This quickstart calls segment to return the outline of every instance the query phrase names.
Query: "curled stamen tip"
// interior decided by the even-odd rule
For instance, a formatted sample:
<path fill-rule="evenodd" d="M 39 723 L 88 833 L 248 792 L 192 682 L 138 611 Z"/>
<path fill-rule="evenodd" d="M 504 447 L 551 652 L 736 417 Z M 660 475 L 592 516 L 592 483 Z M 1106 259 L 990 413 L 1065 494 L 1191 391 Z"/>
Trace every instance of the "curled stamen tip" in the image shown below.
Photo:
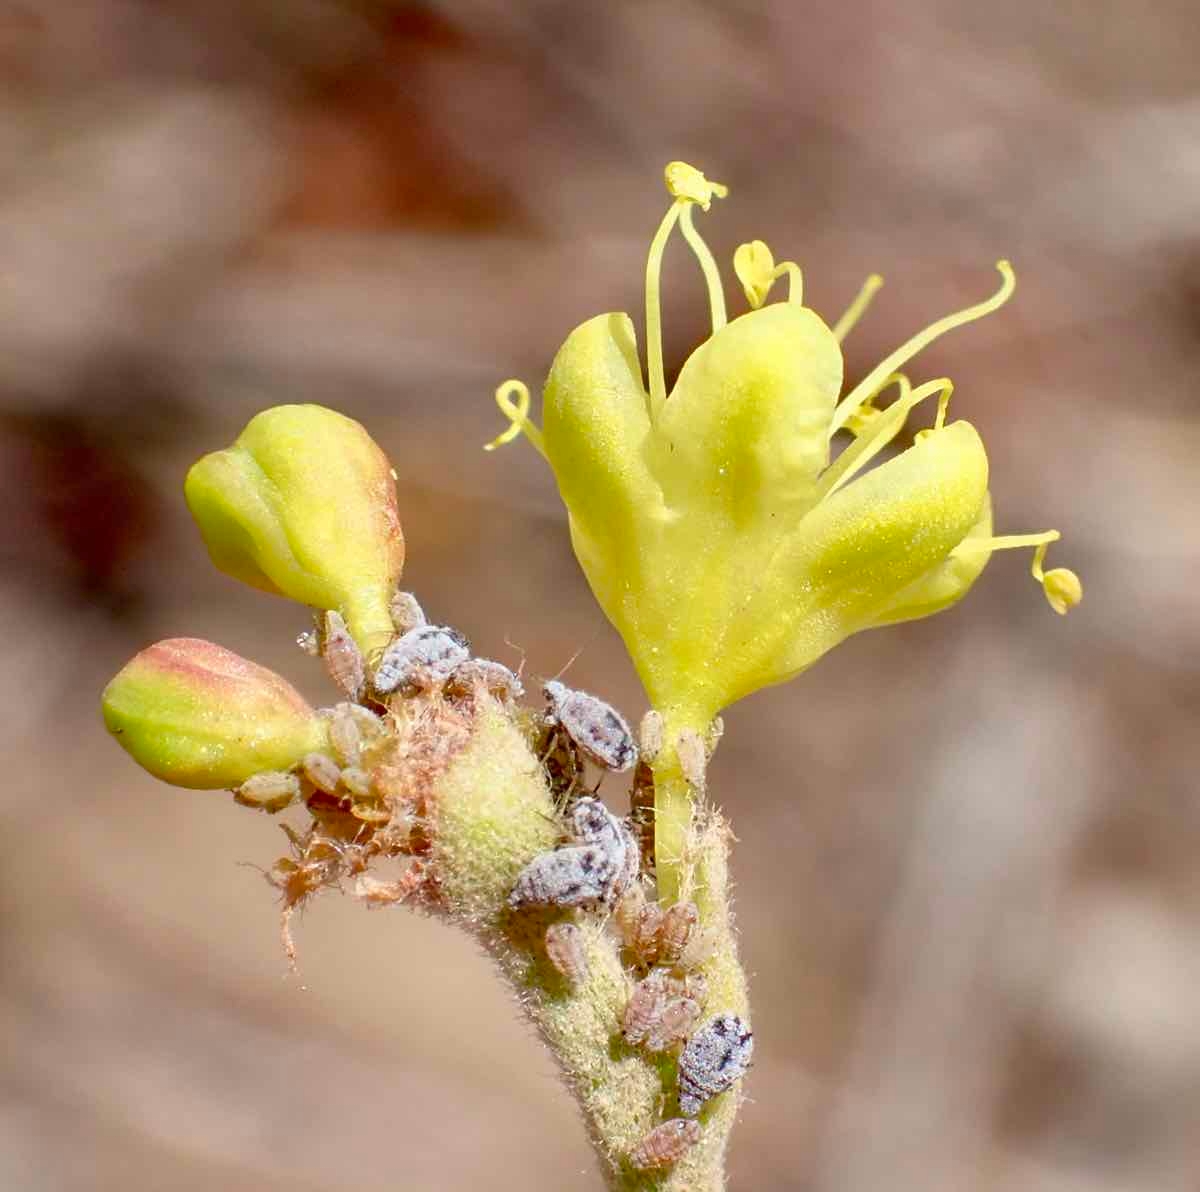
<path fill-rule="evenodd" d="M 1082 582 L 1075 572 L 1066 568 L 1055 568 L 1045 573 L 1042 582 L 1047 601 L 1056 613 L 1064 615 L 1081 602 L 1083 595 Z"/>
<path fill-rule="evenodd" d="M 733 263 L 735 273 L 744 290 L 748 303 L 756 310 L 764 304 L 774 281 L 775 261 L 767 244 L 760 239 L 739 246 L 734 254 Z"/>
<path fill-rule="evenodd" d="M 708 211 L 713 197 L 723 198 L 727 196 L 728 189 L 725 185 L 708 180 L 701 171 L 683 161 L 672 161 L 664 169 L 664 180 L 669 193 L 676 199 L 684 199 L 699 204 L 704 211 Z"/>

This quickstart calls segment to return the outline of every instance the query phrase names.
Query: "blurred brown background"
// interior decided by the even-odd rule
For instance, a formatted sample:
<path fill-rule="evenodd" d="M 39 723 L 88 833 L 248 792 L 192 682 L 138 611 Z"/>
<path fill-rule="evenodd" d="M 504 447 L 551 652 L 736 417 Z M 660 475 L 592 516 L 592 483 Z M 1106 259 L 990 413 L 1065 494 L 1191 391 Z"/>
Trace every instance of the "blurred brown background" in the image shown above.
<path fill-rule="evenodd" d="M 510 374 L 538 383 L 565 332 L 593 312 L 640 308 L 645 246 L 665 207 L 660 168 L 682 156 L 732 187 L 702 224 L 721 258 L 752 236 L 803 262 L 810 303 L 833 318 L 872 269 L 889 281 L 847 349 L 852 376 L 932 318 L 992 291 L 996 257 L 1011 256 L 1021 279 L 1014 304 L 926 352 L 913 376 L 956 378 L 954 409 L 986 434 L 1000 527 L 1065 531 L 1051 558 L 1085 577 L 1086 603 L 1060 622 L 1027 577 L 1028 556 L 999 556 L 967 602 L 940 618 L 851 640 L 800 680 L 732 709 L 712 781 L 741 838 L 734 863 L 761 1050 L 731 1162 L 734 1188 L 848 1192 L 1193 1192 L 1200 1184 L 1200 630 L 1197 462 L 1200 457 L 1200 33 L 1193 0 L 850 3 L 342 3 L 326 0 L 0 2 L 0 598 L 5 766 L 0 876 L 0 1187 L 11 1190 L 162 1188 L 301 1191 L 599 1187 L 582 1130 L 542 1054 L 471 945 L 435 923 L 326 897 L 298 925 L 301 979 L 287 975 L 272 894 L 254 867 L 279 855 L 279 829 L 221 796 L 175 792 L 142 775 L 102 733 L 97 692 L 133 651 L 164 635 L 204 635 L 280 669 L 321 701 L 330 698 L 292 642 L 306 614 L 225 580 L 209 567 L 180 497 L 184 469 L 268 403 L 317 399 L 366 421 L 398 468 L 411 584 L 435 616 L 466 629 L 480 650 L 550 675 L 581 649 L 569 677 L 639 716 L 644 705 L 630 668 L 576 570 L 548 472 L 527 447 L 485 457 L 478 446 L 500 428 L 490 391 Z M 699 274 L 677 244 L 669 257 L 666 326 L 674 365 L 705 328 Z"/>

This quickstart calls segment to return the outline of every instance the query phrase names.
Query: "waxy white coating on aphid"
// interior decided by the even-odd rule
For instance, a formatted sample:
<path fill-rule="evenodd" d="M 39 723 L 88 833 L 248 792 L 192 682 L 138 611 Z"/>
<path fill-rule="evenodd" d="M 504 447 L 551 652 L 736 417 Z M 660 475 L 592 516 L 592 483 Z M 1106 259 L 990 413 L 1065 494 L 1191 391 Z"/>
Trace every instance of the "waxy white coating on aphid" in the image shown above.
<path fill-rule="evenodd" d="M 296 636 L 296 644 L 304 653 L 311 657 L 318 657 L 320 653 L 320 647 L 319 636 L 315 630 L 305 630 Z"/>
<path fill-rule="evenodd" d="M 341 614 L 333 609 L 323 614 L 320 637 L 320 653 L 332 681 L 350 700 L 356 700 L 362 692 L 366 675 L 365 663 L 360 649 L 351 635 Z"/>
<path fill-rule="evenodd" d="M 701 1132 L 700 1124 L 693 1120 L 680 1118 L 669 1120 L 652 1129 L 630 1153 L 629 1160 L 632 1167 L 641 1171 L 656 1170 L 672 1166 L 699 1140 Z"/>
<path fill-rule="evenodd" d="M 694 1033 L 679 1057 L 678 1067 L 680 1112 L 687 1117 L 695 1117 L 706 1101 L 725 1092 L 745 1074 L 751 1062 L 753 1051 L 753 1033 L 740 1017 L 731 1013 L 712 1018 Z"/>
<path fill-rule="evenodd" d="M 514 910 L 530 905 L 570 907 L 614 907 L 637 877 L 638 856 L 636 843 L 621 820 L 608 810 L 600 800 L 589 797 L 577 801 L 570 814 L 574 843 L 538 855 L 522 870 L 509 897 L 509 904 Z"/>
<path fill-rule="evenodd" d="M 398 634 L 403 635 L 414 629 L 427 624 L 427 618 L 420 604 L 411 592 L 397 591 L 392 598 L 389 609 L 393 624 Z"/>
<path fill-rule="evenodd" d="M 283 809 L 300 797 L 301 791 L 300 779 L 294 774 L 280 771 L 266 771 L 252 776 L 235 789 L 234 795 L 237 802 L 273 813 Z"/>
<path fill-rule="evenodd" d="M 557 922 L 547 927 L 544 939 L 546 953 L 553 966 L 566 980 L 574 991 L 586 982 L 589 968 L 583 933 L 579 926 L 570 922 Z"/>
<path fill-rule="evenodd" d="M 507 703 L 519 698 L 525 693 L 519 677 L 509 668 L 494 660 L 473 657 L 457 667 L 450 678 L 449 685 L 458 690 L 468 690 L 475 686 L 481 686 L 496 698 Z"/>
<path fill-rule="evenodd" d="M 572 908 L 595 907 L 609 904 L 618 876 L 613 857 L 602 847 L 594 845 L 581 845 L 560 848 L 540 854 L 531 861 L 519 875 L 508 900 L 513 909 L 534 906 Z"/>
<path fill-rule="evenodd" d="M 341 769 L 333 758 L 321 752 L 314 752 L 305 756 L 301 764 L 301 769 L 305 777 L 316 789 L 329 793 L 336 792 L 341 776 Z"/>
<path fill-rule="evenodd" d="M 575 838 L 578 842 L 601 846 L 615 860 L 616 876 L 613 887 L 605 902 L 609 906 L 615 906 L 636 881 L 639 871 L 639 846 L 626 824 L 611 812 L 600 800 L 593 797 L 585 797 L 576 801 L 571 813 L 571 818 Z"/>
<path fill-rule="evenodd" d="M 638 755 L 632 732 L 627 722 L 612 706 L 595 696 L 569 688 L 557 680 L 550 680 L 544 684 L 543 690 L 548 704 L 548 719 L 559 726 L 587 758 L 602 768 L 614 772 L 625 772 L 635 764 Z"/>
<path fill-rule="evenodd" d="M 406 632 L 387 647 L 374 674 L 373 685 L 380 694 L 387 694 L 397 690 L 432 690 L 444 684 L 461 664 L 467 661 L 470 655 L 467 639 L 451 627 L 423 625 Z"/>

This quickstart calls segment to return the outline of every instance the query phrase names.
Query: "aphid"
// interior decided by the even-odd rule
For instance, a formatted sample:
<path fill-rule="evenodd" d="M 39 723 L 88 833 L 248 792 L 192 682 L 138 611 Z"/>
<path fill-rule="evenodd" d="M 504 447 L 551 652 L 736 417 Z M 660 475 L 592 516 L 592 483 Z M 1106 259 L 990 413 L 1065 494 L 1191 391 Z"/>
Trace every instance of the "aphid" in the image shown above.
<path fill-rule="evenodd" d="M 625 847 L 624 825 L 598 798 L 588 796 L 577 800 L 571 810 L 570 816 L 575 840 L 579 842 L 600 844 L 613 849 Z"/>
<path fill-rule="evenodd" d="M 319 657 L 320 651 L 319 636 L 315 630 L 306 630 L 296 636 L 296 644 L 303 652 L 311 657 Z"/>
<path fill-rule="evenodd" d="M 373 681 L 376 691 L 386 694 L 396 690 L 431 690 L 445 683 L 458 666 L 467 661 L 470 655 L 467 639 L 455 629 L 424 624 L 406 632 L 387 647 L 375 672 Z"/>
<path fill-rule="evenodd" d="M 329 731 L 330 744 L 338 760 L 345 766 L 357 766 L 361 760 L 363 746 L 371 743 L 383 733 L 384 727 L 380 719 L 367 709 L 355 704 L 341 703 L 331 710 L 330 716 Z"/>
<path fill-rule="evenodd" d="M 615 772 L 623 772 L 631 768 L 637 759 L 637 749 L 630 726 L 613 707 L 595 696 L 569 688 L 557 680 L 550 680 L 542 687 L 548 704 L 548 719 L 562 729 L 583 754 L 601 768 Z"/>
<path fill-rule="evenodd" d="M 631 952 L 643 963 L 652 964 L 657 957 L 659 932 L 661 927 L 662 912 L 658 905 L 647 901 L 645 893 L 640 884 L 634 884 L 616 906 L 614 914 L 624 947 Z"/>
<path fill-rule="evenodd" d="M 622 1022 L 622 1034 L 626 1042 L 634 1045 L 644 1043 L 649 1051 L 661 1051 L 687 1038 L 692 1028 L 699 1019 L 707 988 L 702 979 L 676 978 L 666 968 L 657 968 L 635 985 L 628 1000 Z"/>
<path fill-rule="evenodd" d="M 525 693 L 519 678 L 512 670 L 500 663 L 489 659 L 475 658 L 468 660 L 457 667 L 450 678 L 450 684 L 455 690 L 466 691 L 476 686 L 481 686 L 495 697 L 507 703 L 519 698 Z"/>
<path fill-rule="evenodd" d="M 629 1044 L 638 1044 L 644 1040 L 655 1022 L 659 1019 L 671 995 L 668 972 L 664 969 L 655 969 L 634 986 L 627 1003 L 622 1022 L 622 1035 Z"/>
<path fill-rule="evenodd" d="M 662 1008 L 656 1020 L 650 1025 L 645 1038 L 645 1048 L 651 1052 L 661 1052 L 688 1039 L 701 1016 L 702 1006 L 695 998 L 686 995 L 669 999 Z"/>
<path fill-rule="evenodd" d="M 329 793 L 336 792 L 341 774 L 341 769 L 331 756 L 318 752 L 313 752 L 305 756 L 301 764 L 301 769 L 305 777 L 316 789 Z"/>
<path fill-rule="evenodd" d="M 700 1139 L 701 1129 L 699 1122 L 682 1118 L 669 1120 L 652 1129 L 630 1153 L 629 1160 L 632 1167 L 640 1171 L 660 1169 L 672 1166 Z"/>
<path fill-rule="evenodd" d="M 571 819 L 575 843 L 540 854 L 520 873 L 508 900 L 514 910 L 531 905 L 573 907 L 614 907 L 636 878 L 638 861 L 636 843 L 622 822 L 596 798 L 579 799 L 572 810 Z"/>
<path fill-rule="evenodd" d="M 362 691 L 365 680 L 365 662 L 357 644 L 351 635 L 341 614 L 333 609 L 323 614 L 320 637 L 320 653 L 332 681 L 350 700 L 357 700 Z"/>
<path fill-rule="evenodd" d="M 554 968 L 565 978 L 572 989 L 576 990 L 587 981 L 589 965 L 582 931 L 578 925 L 563 921 L 554 923 L 547 927 L 544 939 L 546 953 Z"/>
<path fill-rule="evenodd" d="M 702 795 L 706 787 L 708 753 L 704 739 L 695 730 L 685 729 L 680 732 L 676 740 L 676 752 L 683 776 L 690 786 Z"/>
<path fill-rule="evenodd" d="M 247 806 L 256 807 L 273 814 L 283 809 L 300 797 L 301 792 L 300 779 L 294 774 L 278 771 L 266 771 L 252 776 L 233 791 L 236 802 Z"/>
<path fill-rule="evenodd" d="M 427 624 L 427 618 L 420 604 L 412 593 L 404 591 L 397 591 L 392 598 L 389 609 L 393 623 L 398 634 L 402 635 Z"/>
<path fill-rule="evenodd" d="M 706 1101 L 728 1090 L 748 1070 L 753 1052 L 753 1033 L 739 1016 L 725 1013 L 710 1020 L 692 1035 L 680 1056 L 678 1066 L 680 1111 L 686 1117 L 695 1117 Z"/>
<path fill-rule="evenodd" d="M 602 847 L 612 857 L 617 876 L 606 905 L 614 906 L 634 883 L 638 875 L 638 846 L 627 826 L 597 798 L 585 797 L 576 801 L 570 814 L 575 837 L 578 842 Z"/>
<path fill-rule="evenodd" d="M 677 965 L 683 957 L 695 933 L 699 923 L 699 912 L 695 902 L 688 901 L 675 903 L 662 913 L 657 935 L 657 959 L 662 963 Z"/>
<path fill-rule="evenodd" d="M 361 759 L 362 739 L 361 729 L 356 719 L 344 709 L 346 705 L 340 705 L 334 712 L 329 725 L 330 744 L 342 765 L 352 766 L 357 765 Z"/>
<path fill-rule="evenodd" d="M 340 777 L 342 786 L 350 795 L 359 800 L 369 798 L 372 794 L 370 773 L 360 767 L 348 767 L 342 771 Z"/>
<path fill-rule="evenodd" d="M 648 762 L 652 762 L 661 751 L 664 740 L 664 723 L 662 714 L 652 708 L 643 716 L 639 728 L 638 740 L 641 757 Z"/>
<path fill-rule="evenodd" d="M 509 897 L 509 906 L 516 910 L 528 906 L 589 907 L 606 905 L 618 876 L 612 857 L 597 845 L 564 847 L 538 855 L 520 873 Z"/>

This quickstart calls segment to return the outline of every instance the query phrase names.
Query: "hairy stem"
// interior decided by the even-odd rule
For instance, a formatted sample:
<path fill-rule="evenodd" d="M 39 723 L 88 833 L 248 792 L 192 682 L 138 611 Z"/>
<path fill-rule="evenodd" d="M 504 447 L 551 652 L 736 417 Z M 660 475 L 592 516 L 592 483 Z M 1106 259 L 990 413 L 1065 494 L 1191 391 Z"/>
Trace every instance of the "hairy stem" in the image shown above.
<path fill-rule="evenodd" d="M 628 1155 L 654 1126 L 678 1114 L 676 1064 L 671 1053 L 652 1055 L 623 1043 L 620 1024 L 635 976 L 626 969 L 618 943 L 603 916 L 553 910 L 509 910 L 507 898 L 520 871 L 534 855 L 555 845 L 559 831 L 554 799 L 520 726 L 495 703 L 481 703 L 468 743 L 451 759 L 432 785 L 429 803 L 431 851 L 426 864 L 436 879 L 436 909 L 477 936 L 517 993 L 521 1005 L 556 1058 L 565 1081 L 579 1105 L 610 1188 L 622 1192 L 717 1192 L 724 1187 L 724 1154 L 742 1094 L 738 1086 L 709 1103 L 701 1113 L 702 1138 L 672 1169 L 651 1173 L 634 1171 Z M 710 987 L 704 1014 L 747 1013 L 746 988 L 728 907 L 727 824 L 714 812 L 703 808 L 693 817 L 689 799 L 687 825 L 681 845 L 677 892 L 698 902 L 707 948 L 699 967 Z M 588 964 L 586 978 L 572 988 L 547 959 L 543 935 L 548 924 L 573 913 L 582 931 Z"/>

